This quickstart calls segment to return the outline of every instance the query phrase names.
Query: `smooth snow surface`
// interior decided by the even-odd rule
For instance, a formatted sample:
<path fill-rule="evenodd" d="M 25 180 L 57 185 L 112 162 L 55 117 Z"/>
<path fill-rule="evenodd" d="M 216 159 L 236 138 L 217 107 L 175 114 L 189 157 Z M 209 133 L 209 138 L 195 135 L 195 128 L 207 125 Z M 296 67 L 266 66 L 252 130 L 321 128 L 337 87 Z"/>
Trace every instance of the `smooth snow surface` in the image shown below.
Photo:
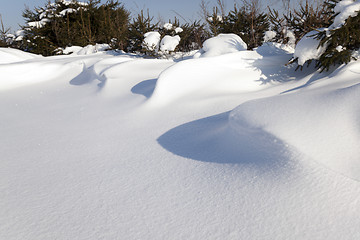
<path fill-rule="evenodd" d="M 360 104 L 360 62 L 353 62 L 330 73 L 318 73 L 311 67 L 295 72 L 296 65 L 285 66 L 292 54 L 270 43 L 251 51 L 239 51 L 209 58 L 188 58 L 172 60 L 144 59 L 138 56 L 110 51 L 84 55 L 77 54 L 49 57 L 42 57 L 0 47 L 0 240 L 35 239 L 39 240 L 58 239 L 211 239 L 360 239 L 360 209 Z M 10 53 L 17 57 L 15 62 L 7 60 Z"/>

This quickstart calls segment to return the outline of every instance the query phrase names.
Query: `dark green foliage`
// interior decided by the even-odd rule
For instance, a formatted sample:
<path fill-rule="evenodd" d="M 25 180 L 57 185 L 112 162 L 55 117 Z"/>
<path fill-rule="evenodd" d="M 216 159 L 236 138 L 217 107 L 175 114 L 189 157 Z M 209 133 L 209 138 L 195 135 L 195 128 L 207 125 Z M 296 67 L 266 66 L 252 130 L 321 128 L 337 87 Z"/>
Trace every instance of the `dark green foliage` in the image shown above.
<path fill-rule="evenodd" d="M 146 52 L 143 48 L 142 43 L 144 38 L 144 34 L 151 31 L 155 31 L 158 25 L 158 23 L 152 24 L 153 18 L 154 17 L 150 17 L 149 12 L 150 11 L 147 11 L 147 15 L 144 14 L 143 9 L 137 16 L 137 17 L 133 19 L 129 26 L 129 31 L 128 46 L 127 50 L 131 52 Z"/>
<path fill-rule="evenodd" d="M 202 43 L 207 39 L 209 38 L 209 34 L 205 29 L 205 25 L 200 23 L 200 21 L 195 21 L 192 23 L 187 23 L 180 26 L 183 30 L 179 35 L 181 38 L 181 40 L 178 46 L 178 50 L 182 52 L 186 52 L 199 49 L 202 47 Z"/>
<path fill-rule="evenodd" d="M 331 22 L 331 15 L 328 11 L 328 6 L 324 4 L 316 6 L 309 4 L 309 1 L 305 1 L 305 5 L 301 4 L 299 10 L 290 10 L 288 14 L 280 16 L 278 11 L 269 8 L 269 12 L 268 16 L 271 23 L 271 30 L 276 31 L 277 35 L 274 41 L 286 44 L 289 40 L 286 35 L 286 30 L 291 30 L 295 35 L 296 43 L 307 33 L 313 30 L 329 26 Z"/>
<path fill-rule="evenodd" d="M 342 64 L 346 64 L 350 62 L 353 58 L 353 52 L 360 49 L 360 13 L 358 12 L 356 16 L 350 17 L 346 20 L 344 25 L 339 28 L 321 32 L 316 36 L 320 41 L 319 45 L 323 46 L 327 46 L 325 51 L 320 57 L 317 66 L 322 70 L 329 70 L 331 66 L 336 66 Z M 342 49 L 337 49 L 340 45 Z"/>
<path fill-rule="evenodd" d="M 264 34 L 269 28 L 269 23 L 268 18 L 266 14 L 260 12 L 257 8 L 252 5 L 246 5 L 239 8 L 236 7 L 225 16 L 218 15 L 218 8 L 214 8 L 212 15 L 208 17 L 207 21 L 209 25 L 210 31 L 214 37 L 220 33 L 234 33 L 240 36 L 248 45 L 248 49 L 252 49 L 261 45 L 263 41 Z"/>
<path fill-rule="evenodd" d="M 222 14 L 220 15 L 218 7 L 214 7 L 213 10 L 212 15 L 207 16 L 206 21 L 209 27 L 210 33 L 211 31 L 212 36 L 215 36 L 221 33 L 225 33 L 225 29 L 224 28 L 225 24 L 223 19 L 227 17 Z"/>
<path fill-rule="evenodd" d="M 44 55 L 53 55 L 56 49 L 74 45 L 85 46 L 89 44 L 102 43 L 109 43 L 113 48 L 124 49 L 127 43 L 127 35 L 129 19 L 129 13 L 118 1 L 110 0 L 100 6 L 100 0 L 90 0 L 86 6 L 74 1 L 70 4 L 66 4 L 59 0 L 54 3 L 48 2 L 44 8 L 37 8 L 33 11 L 26 9 L 23 14 L 27 23 L 32 25 L 22 27 L 25 32 L 25 37 L 22 43 L 21 48 L 25 50 Z"/>

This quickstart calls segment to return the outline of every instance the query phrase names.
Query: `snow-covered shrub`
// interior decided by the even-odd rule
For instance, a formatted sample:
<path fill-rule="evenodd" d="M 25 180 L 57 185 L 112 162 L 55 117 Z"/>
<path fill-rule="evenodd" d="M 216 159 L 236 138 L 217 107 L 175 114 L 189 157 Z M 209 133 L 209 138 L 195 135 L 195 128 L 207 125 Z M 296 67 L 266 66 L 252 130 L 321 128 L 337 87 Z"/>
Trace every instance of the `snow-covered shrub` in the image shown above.
<path fill-rule="evenodd" d="M 142 44 L 143 48 L 148 55 L 156 55 L 159 49 L 159 45 L 161 36 L 159 32 L 155 31 L 151 31 L 144 34 L 144 39 Z"/>
<path fill-rule="evenodd" d="M 300 66 L 302 66 L 307 62 L 310 60 L 318 60 L 322 54 L 323 54 L 326 49 L 322 46 L 319 46 L 320 41 L 319 40 L 314 38 L 314 36 L 318 32 L 314 31 L 310 31 L 312 32 L 307 33 L 297 44 L 295 48 L 294 57 L 297 61 Z"/>
<path fill-rule="evenodd" d="M 178 45 L 180 41 L 180 35 L 172 36 L 167 35 L 163 37 L 160 43 L 160 51 L 167 53 L 175 51 L 175 49 Z"/>

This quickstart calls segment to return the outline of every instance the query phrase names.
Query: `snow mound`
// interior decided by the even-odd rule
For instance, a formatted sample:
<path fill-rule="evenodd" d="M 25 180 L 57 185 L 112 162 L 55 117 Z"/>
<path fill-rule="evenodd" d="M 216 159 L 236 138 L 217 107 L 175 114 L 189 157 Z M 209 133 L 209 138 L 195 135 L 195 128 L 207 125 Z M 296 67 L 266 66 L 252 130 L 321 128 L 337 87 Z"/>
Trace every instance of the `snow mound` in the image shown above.
<path fill-rule="evenodd" d="M 340 73 L 325 81 L 337 82 L 343 87 L 333 89 L 324 87 L 319 89 L 305 92 L 300 92 L 284 95 L 248 102 L 237 107 L 230 115 L 229 121 L 234 130 L 245 127 L 255 129 L 261 129 L 266 131 L 294 147 L 303 154 L 310 157 L 328 168 L 354 179 L 360 180 L 360 133 L 359 129 L 360 123 L 360 108 L 358 104 L 360 100 L 360 84 L 352 82 L 346 84 L 346 80 L 353 79 L 354 76 L 358 78 L 358 73 L 348 73 L 352 70 L 360 67 L 358 62 L 356 67 L 354 65 L 347 67 Z"/>
<path fill-rule="evenodd" d="M 166 52 L 174 51 L 177 46 L 178 45 L 180 41 L 180 37 L 178 35 L 174 36 L 172 36 L 166 35 L 166 37 L 165 35 L 161 41 L 160 46 L 160 50 Z"/>
<path fill-rule="evenodd" d="M 313 59 L 319 59 L 321 55 L 325 52 L 326 48 L 326 46 L 319 46 L 319 40 L 315 39 L 314 40 L 314 35 L 318 33 L 316 31 L 312 31 L 308 33 L 298 42 L 298 43 L 295 48 L 294 57 L 294 58 L 298 58 L 298 64 L 302 66 L 306 61 Z"/>
<path fill-rule="evenodd" d="M 218 36 L 208 39 L 203 43 L 203 47 L 200 51 L 200 53 L 193 57 L 196 57 L 194 58 L 201 57 L 210 57 L 217 56 L 229 53 L 235 53 L 233 52 L 243 51 L 247 49 L 247 45 L 238 35 L 234 34 L 219 34 Z"/>
<path fill-rule="evenodd" d="M 260 81 L 262 74 L 261 70 L 253 66 L 254 61 L 261 59 L 261 55 L 254 51 L 243 51 L 235 53 L 209 58 L 202 58 L 185 60 L 178 63 L 162 72 L 157 80 L 156 87 L 152 96 L 150 102 L 156 105 L 164 105 L 176 99 L 185 97 L 190 98 L 198 98 L 228 94 L 235 93 L 253 91 L 265 87 Z"/>
<path fill-rule="evenodd" d="M 36 58 L 40 58 L 41 56 L 29 53 L 24 52 L 20 50 L 9 48 L 0 48 L 0 64 L 5 64 L 10 63 L 19 62 L 27 60 Z"/>

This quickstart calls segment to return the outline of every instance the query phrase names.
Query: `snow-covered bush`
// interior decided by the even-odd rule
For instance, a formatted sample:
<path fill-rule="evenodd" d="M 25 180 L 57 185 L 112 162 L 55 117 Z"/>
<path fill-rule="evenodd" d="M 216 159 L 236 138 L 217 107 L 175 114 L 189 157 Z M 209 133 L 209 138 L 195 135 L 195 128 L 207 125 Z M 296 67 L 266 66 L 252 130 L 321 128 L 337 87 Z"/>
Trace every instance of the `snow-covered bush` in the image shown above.
<path fill-rule="evenodd" d="M 144 34 L 143 47 L 144 48 L 146 53 L 148 53 L 148 55 L 156 55 L 159 49 L 159 45 L 161 36 L 159 32 L 155 31 L 151 31 Z"/>
<path fill-rule="evenodd" d="M 314 36 L 318 32 L 314 31 L 311 31 L 302 38 L 297 44 L 295 48 L 294 57 L 297 61 L 300 66 L 302 66 L 307 62 L 310 60 L 318 60 L 320 57 L 324 52 L 326 50 L 324 46 L 319 46 L 320 41 L 314 38 Z"/>
<path fill-rule="evenodd" d="M 179 35 L 173 36 L 171 36 L 167 35 L 163 37 L 160 43 L 160 51 L 164 52 L 165 53 L 173 52 L 178 45 L 180 41 L 180 39 Z"/>

